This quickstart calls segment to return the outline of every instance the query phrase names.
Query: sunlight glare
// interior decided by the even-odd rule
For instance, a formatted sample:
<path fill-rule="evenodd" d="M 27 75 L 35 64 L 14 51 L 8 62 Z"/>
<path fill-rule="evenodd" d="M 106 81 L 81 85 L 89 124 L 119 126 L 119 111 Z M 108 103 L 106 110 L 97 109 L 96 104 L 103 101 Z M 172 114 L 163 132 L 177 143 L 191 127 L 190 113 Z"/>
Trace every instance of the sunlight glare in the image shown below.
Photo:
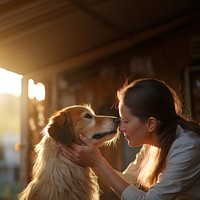
<path fill-rule="evenodd" d="M 21 80 L 23 76 L 15 73 L 13 72 L 8 71 L 2 68 L 0 68 L 0 94 L 11 94 L 15 96 L 20 96 L 21 94 Z"/>
<path fill-rule="evenodd" d="M 43 101 L 45 98 L 45 88 L 44 84 L 43 84 L 39 82 L 35 84 L 33 80 L 31 79 L 29 79 L 28 86 L 28 95 L 30 99 L 32 99 L 36 98 L 36 100 L 41 101 Z"/>
<path fill-rule="evenodd" d="M 17 74 L 13 72 L 8 71 L 2 68 L 0 68 L 0 94 L 11 94 L 18 97 L 21 95 L 21 88 L 22 86 L 21 81 L 23 77 L 22 75 Z M 43 101 L 45 98 L 45 88 L 44 84 L 40 83 L 41 82 L 36 83 L 31 79 L 29 79 L 28 84 L 28 95 L 30 99 L 32 99 L 36 98 L 37 101 Z"/>

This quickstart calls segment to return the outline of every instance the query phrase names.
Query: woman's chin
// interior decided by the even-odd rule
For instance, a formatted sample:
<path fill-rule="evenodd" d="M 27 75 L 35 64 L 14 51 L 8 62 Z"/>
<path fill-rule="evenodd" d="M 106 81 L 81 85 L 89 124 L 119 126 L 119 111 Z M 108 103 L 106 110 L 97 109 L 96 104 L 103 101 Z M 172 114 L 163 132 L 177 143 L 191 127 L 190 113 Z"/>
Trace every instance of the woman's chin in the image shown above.
<path fill-rule="evenodd" d="M 134 143 L 128 140 L 127 139 L 128 143 L 128 146 L 133 147 L 135 146 Z"/>

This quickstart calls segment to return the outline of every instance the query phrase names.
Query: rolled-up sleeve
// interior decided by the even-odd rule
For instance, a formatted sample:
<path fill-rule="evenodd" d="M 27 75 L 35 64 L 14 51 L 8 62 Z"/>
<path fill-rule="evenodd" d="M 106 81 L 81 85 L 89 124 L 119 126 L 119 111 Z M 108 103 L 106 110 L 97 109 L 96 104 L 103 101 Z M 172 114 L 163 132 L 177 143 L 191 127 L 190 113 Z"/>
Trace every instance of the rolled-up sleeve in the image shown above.
<path fill-rule="evenodd" d="M 141 162 L 143 159 L 146 152 L 149 147 L 149 145 L 142 145 L 144 146 L 140 149 L 139 153 L 137 153 L 135 160 L 129 164 L 127 168 L 121 173 L 119 174 L 123 177 L 122 178 L 126 180 L 129 184 L 134 185 L 136 186 L 137 184 L 137 175 L 138 169 L 141 163 Z"/>

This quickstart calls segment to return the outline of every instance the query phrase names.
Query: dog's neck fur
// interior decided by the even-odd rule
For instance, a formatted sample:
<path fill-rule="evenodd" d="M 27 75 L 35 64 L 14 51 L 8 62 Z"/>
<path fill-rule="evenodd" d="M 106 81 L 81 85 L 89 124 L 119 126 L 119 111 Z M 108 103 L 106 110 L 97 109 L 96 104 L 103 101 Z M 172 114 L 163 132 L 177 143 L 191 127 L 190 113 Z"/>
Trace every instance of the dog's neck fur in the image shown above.
<path fill-rule="evenodd" d="M 62 155 L 58 146 L 56 142 L 52 138 L 47 135 L 45 135 L 35 149 L 37 158 L 33 167 L 33 178 L 26 189 L 19 195 L 19 200 L 53 200 L 57 199 L 62 200 L 95 200 L 99 199 L 99 189 L 97 181 L 97 177 L 94 175 L 93 171 L 89 168 L 79 166 L 72 162 Z"/>

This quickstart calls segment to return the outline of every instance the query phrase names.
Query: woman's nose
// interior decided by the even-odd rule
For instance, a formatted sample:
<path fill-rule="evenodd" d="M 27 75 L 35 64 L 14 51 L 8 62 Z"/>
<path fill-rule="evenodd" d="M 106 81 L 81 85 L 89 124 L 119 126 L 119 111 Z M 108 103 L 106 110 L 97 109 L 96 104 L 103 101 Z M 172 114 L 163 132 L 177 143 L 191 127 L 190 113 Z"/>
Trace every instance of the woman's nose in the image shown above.
<path fill-rule="evenodd" d="M 125 130 L 121 123 L 119 125 L 119 131 L 123 133 L 124 131 L 125 133 Z"/>

